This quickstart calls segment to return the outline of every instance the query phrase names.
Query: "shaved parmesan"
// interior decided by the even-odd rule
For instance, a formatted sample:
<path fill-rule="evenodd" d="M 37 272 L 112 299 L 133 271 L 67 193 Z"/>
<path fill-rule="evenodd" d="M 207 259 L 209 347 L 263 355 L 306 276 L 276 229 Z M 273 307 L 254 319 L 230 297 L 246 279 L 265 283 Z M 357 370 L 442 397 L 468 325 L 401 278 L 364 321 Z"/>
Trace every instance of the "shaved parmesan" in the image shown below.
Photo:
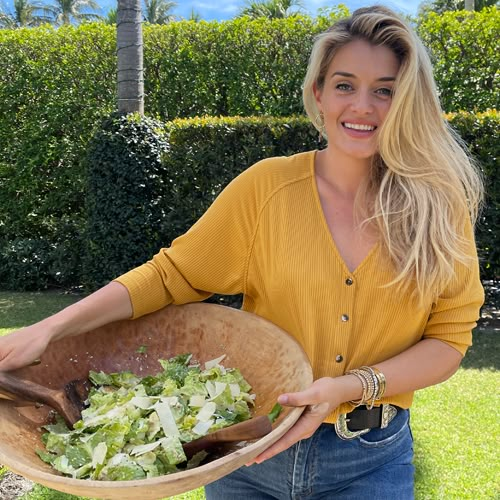
<path fill-rule="evenodd" d="M 206 399 L 204 395 L 193 395 L 192 397 L 191 395 L 189 402 L 189 406 L 194 407 L 200 407 L 204 406 Z"/>
<path fill-rule="evenodd" d="M 220 363 L 226 356 L 225 354 L 217 358 L 205 362 L 205 370 L 209 370 Z"/>
<path fill-rule="evenodd" d="M 179 431 L 170 407 L 170 403 L 165 403 L 156 403 L 154 407 L 159 419 L 161 427 L 162 427 L 165 434 L 165 436 L 179 436 Z"/>
<path fill-rule="evenodd" d="M 158 447 L 160 445 L 166 441 L 166 440 L 167 439 L 163 438 L 159 440 L 154 442 L 141 445 L 138 445 L 132 448 L 130 454 L 138 456 L 148 452 L 152 451 Z"/>
<path fill-rule="evenodd" d="M 201 421 L 196 424 L 192 429 L 193 432 L 201 436 L 202 436 L 206 435 L 211 426 L 213 425 L 214 421 L 213 419 L 209 419 L 211 420 L 201 422 Z"/>
<path fill-rule="evenodd" d="M 197 413 L 196 419 L 201 422 L 205 422 L 209 420 L 214 414 L 216 410 L 217 406 L 214 402 L 207 402 L 202 408 L 198 414 Z"/>
<path fill-rule="evenodd" d="M 141 409 L 145 410 L 150 408 L 153 406 L 154 402 L 153 398 L 149 397 L 141 396 L 134 396 L 130 401 L 133 405 Z"/>
<path fill-rule="evenodd" d="M 241 392 L 240 386 L 238 384 L 232 383 L 230 385 L 229 383 L 230 390 L 233 397 L 239 396 Z"/>
<path fill-rule="evenodd" d="M 101 442 L 97 444 L 92 453 L 92 465 L 94 468 L 98 465 L 103 464 L 105 460 L 107 451 L 107 446 L 105 442 Z"/>

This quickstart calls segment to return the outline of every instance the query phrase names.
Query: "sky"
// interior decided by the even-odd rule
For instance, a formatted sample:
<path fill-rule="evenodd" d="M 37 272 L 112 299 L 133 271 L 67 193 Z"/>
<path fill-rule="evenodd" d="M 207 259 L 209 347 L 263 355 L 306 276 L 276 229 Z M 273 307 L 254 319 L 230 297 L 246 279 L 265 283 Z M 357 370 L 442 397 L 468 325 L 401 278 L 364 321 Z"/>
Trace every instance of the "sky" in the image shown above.
<path fill-rule="evenodd" d="M 221 21 L 235 17 L 246 4 L 248 0 L 174 0 L 178 4 L 172 11 L 174 15 L 184 18 L 188 18 L 192 10 L 199 14 L 201 18 L 208 21 L 213 20 Z M 365 0 L 346 0 L 337 2 L 325 0 L 301 0 L 305 13 L 312 15 L 316 15 L 319 8 L 326 7 L 343 3 L 349 8 L 351 12 L 357 8 L 374 4 L 383 4 L 395 10 L 404 14 L 416 14 L 419 5 L 422 0 L 381 0 L 377 1 Z M 96 0 L 102 9 L 101 15 L 105 15 L 109 8 L 116 5 L 116 0 Z M 9 12 L 12 11 L 13 0 L 0 0 L 0 8 Z M 40 3 L 45 3 L 50 4 L 52 0 L 41 0 Z"/>
<path fill-rule="evenodd" d="M 185 18 L 189 16 L 192 9 L 201 15 L 202 19 L 209 20 L 223 20 L 235 17 L 246 4 L 246 0 L 177 0 L 177 6 L 173 11 L 174 14 L 181 16 Z M 357 8 L 375 4 L 383 4 L 399 12 L 406 14 L 416 14 L 421 0 L 381 0 L 377 1 L 363 0 L 347 0 L 336 2 L 325 0 L 301 0 L 305 12 L 311 15 L 316 15 L 319 8 L 335 5 L 342 3 L 346 5 L 351 12 Z"/>

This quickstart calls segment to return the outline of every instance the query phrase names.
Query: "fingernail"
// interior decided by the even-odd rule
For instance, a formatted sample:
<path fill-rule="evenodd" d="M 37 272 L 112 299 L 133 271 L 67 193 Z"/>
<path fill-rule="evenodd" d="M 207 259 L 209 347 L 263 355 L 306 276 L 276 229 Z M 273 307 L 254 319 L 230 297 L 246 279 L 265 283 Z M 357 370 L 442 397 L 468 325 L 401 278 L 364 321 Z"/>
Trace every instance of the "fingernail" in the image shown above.
<path fill-rule="evenodd" d="M 278 402 L 281 404 L 287 404 L 289 399 L 288 396 L 289 395 L 280 395 L 278 398 Z"/>

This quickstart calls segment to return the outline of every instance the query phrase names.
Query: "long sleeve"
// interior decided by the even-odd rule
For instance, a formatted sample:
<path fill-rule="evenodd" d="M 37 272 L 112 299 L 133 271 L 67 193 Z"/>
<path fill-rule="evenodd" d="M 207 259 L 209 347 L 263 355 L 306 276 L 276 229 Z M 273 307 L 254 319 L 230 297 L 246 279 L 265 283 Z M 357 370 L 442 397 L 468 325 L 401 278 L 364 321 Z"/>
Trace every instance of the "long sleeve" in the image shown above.
<path fill-rule="evenodd" d="M 467 349 L 472 343 L 472 329 L 476 326 L 476 322 L 479 316 L 479 311 L 484 302 L 484 291 L 480 279 L 478 258 L 471 225 L 469 221 L 464 232 L 468 245 L 467 252 L 470 257 L 469 262 L 455 264 L 455 275 L 453 279 L 433 305 L 429 319 L 422 338 L 435 338 L 445 342 L 456 349 L 464 355 Z"/>
<path fill-rule="evenodd" d="M 118 278 L 129 290 L 135 318 L 173 303 L 179 304 L 206 299 L 211 293 L 231 294 L 244 293 L 243 309 L 269 320 L 293 336 L 305 350 L 311 362 L 315 378 L 341 375 L 351 368 L 379 363 L 404 351 L 426 338 L 436 338 L 451 345 L 463 354 L 471 342 L 471 330 L 475 326 L 483 300 L 483 291 L 479 277 L 478 263 L 471 227 L 467 229 L 465 236 L 470 247 L 470 262 L 457 264 L 454 278 L 435 301 L 430 297 L 420 306 L 416 305 L 410 289 L 396 293 L 394 287 L 387 286 L 396 276 L 380 245 L 376 245 L 355 270 L 349 270 L 337 249 L 325 219 L 317 190 L 314 169 L 315 152 L 307 152 L 289 157 L 273 158 L 255 164 L 230 183 L 204 215 L 186 234 L 176 239 L 168 249 L 163 249 L 149 262 Z M 387 398 L 384 402 L 408 408 L 412 401 L 412 392 Z"/>
<path fill-rule="evenodd" d="M 244 292 L 248 261 L 258 216 L 259 204 L 255 186 L 253 169 L 251 168 L 231 182 L 223 191 L 208 210 L 188 232 L 174 240 L 170 248 L 163 249 L 148 262 L 116 279 L 127 288 L 132 299 L 134 318 L 157 310 L 171 303 L 180 304 L 203 300 L 214 293 L 227 294 L 235 294 Z"/>

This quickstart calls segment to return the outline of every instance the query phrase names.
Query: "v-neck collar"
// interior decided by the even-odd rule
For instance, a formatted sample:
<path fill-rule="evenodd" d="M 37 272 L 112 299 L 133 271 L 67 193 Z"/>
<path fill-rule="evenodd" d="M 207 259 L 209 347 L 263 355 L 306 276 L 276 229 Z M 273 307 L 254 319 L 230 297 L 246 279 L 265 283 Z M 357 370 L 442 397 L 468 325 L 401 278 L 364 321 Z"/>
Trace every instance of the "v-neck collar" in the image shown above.
<path fill-rule="evenodd" d="M 322 206 L 317 183 L 315 168 L 315 161 L 318 150 L 311 151 L 309 161 L 312 187 L 319 218 L 321 220 L 321 224 L 333 249 L 335 256 L 342 265 L 344 269 L 348 274 L 353 276 L 360 273 L 363 267 L 367 264 L 378 249 L 380 244 L 377 242 L 372 246 L 367 254 L 354 270 L 350 270 L 345 261 L 342 257 L 338 249 L 333 236 L 327 223 L 324 211 Z"/>

